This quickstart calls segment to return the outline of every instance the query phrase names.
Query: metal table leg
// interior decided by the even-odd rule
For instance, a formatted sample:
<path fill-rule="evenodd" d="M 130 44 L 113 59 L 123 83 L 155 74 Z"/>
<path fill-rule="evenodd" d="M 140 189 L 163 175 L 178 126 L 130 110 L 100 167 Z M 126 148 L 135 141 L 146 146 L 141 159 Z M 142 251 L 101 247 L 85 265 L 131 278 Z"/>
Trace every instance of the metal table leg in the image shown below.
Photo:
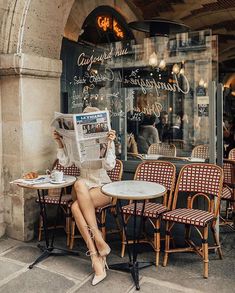
<path fill-rule="evenodd" d="M 29 269 L 32 269 L 34 265 L 38 263 L 52 255 L 53 256 L 74 255 L 79 255 L 79 253 L 75 251 L 71 251 L 66 249 L 59 248 L 54 246 L 55 232 L 56 228 L 61 204 L 61 200 L 63 192 L 62 188 L 61 191 L 57 208 L 56 216 L 54 226 L 54 228 L 52 233 L 51 244 L 49 240 L 48 227 L 47 223 L 48 221 L 46 208 L 45 201 L 45 191 L 43 190 L 42 189 L 40 194 L 40 190 L 37 190 L 38 194 L 40 209 L 40 213 L 42 217 L 43 221 L 43 225 L 45 240 L 45 245 L 37 244 L 38 248 L 42 251 L 42 253 L 33 263 L 29 265 Z"/>
<path fill-rule="evenodd" d="M 134 217 L 133 238 L 133 252 L 131 252 L 130 245 L 128 240 L 127 229 L 127 225 L 125 222 L 120 199 L 119 201 L 118 199 L 119 212 L 120 211 L 122 221 L 122 225 L 123 227 L 126 240 L 126 244 L 128 253 L 129 261 L 128 263 L 120 263 L 109 265 L 110 269 L 123 271 L 131 273 L 133 280 L 135 284 L 136 290 L 140 290 L 139 279 L 139 269 L 141 269 L 150 266 L 154 264 L 153 262 L 138 262 L 137 260 L 138 254 L 137 245 L 139 245 L 139 241 L 141 233 L 141 230 L 143 222 L 143 216 L 145 205 L 145 200 L 143 203 L 142 209 L 140 217 L 139 231 L 137 235 L 136 232 L 136 228 L 137 230 L 136 223 L 137 217 L 136 213 L 137 201 L 134 201 Z"/>

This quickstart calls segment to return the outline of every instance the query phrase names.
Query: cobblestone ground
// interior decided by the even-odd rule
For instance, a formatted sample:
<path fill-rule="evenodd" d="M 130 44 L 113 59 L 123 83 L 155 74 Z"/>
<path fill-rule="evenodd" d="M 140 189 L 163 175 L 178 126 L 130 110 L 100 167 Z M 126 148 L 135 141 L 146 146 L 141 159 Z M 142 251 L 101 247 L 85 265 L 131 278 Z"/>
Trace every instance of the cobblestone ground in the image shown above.
<path fill-rule="evenodd" d="M 32 269 L 28 269 L 28 265 L 40 254 L 36 241 L 25 243 L 4 237 L 0 239 L 0 292 L 7 293 L 34 293 L 39 292 L 43 293 L 60 292 L 72 293 L 77 292 L 110 292 L 115 293 L 134 292 L 135 288 L 129 274 L 116 271 L 109 270 L 107 278 L 95 287 L 91 286 L 92 272 L 90 261 L 85 255 L 85 246 L 81 240 L 76 240 L 74 250 L 80 251 L 80 256 L 76 257 L 72 256 L 61 256 L 59 257 L 51 256 L 37 265 Z M 235 284 L 234 271 L 235 273 L 235 246 L 234 248 L 235 233 L 225 229 L 221 234 L 221 241 L 223 245 L 223 250 L 224 256 L 223 260 L 219 260 L 217 255 L 213 252 L 209 254 L 209 277 L 206 281 L 202 276 L 202 262 L 196 254 L 188 253 L 172 254 L 169 258 L 168 266 L 164 268 L 160 265 L 157 269 L 154 265 L 140 271 L 140 282 L 141 292 L 149 293 L 152 292 L 162 292 L 167 293 L 176 292 L 226 292 L 230 293 L 234 290 Z M 124 262 L 128 258 L 120 259 L 120 241 L 118 237 L 109 235 L 108 240 L 113 251 L 108 258 L 108 263 Z M 147 260 L 154 261 L 154 254 L 149 245 L 142 245 L 139 260 Z M 57 235 L 56 242 L 57 246 L 65 247 L 65 239 L 64 235 Z"/>

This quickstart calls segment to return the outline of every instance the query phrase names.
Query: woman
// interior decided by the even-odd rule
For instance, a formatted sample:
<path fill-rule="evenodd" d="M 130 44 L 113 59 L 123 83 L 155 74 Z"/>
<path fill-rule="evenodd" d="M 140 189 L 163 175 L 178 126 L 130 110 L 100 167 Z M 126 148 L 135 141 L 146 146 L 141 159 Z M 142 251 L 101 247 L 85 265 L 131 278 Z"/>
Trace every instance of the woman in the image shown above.
<path fill-rule="evenodd" d="M 75 200 L 71 208 L 75 220 L 78 228 L 88 248 L 87 255 L 91 257 L 92 264 L 95 274 L 91 285 L 96 285 L 106 277 L 106 271 L 105 267 L 106 263 L 106 256 L 111 252 L 109 245 L 104 240 L 101 233 L 98 228 L 95 211 L 95 208 L 110 204 L 111 198 L 105 195 L 101 191 L 101 187 L 103 184 L 111 182 L 110 178 L 108 176 L 106 171 L 114 168 L 116 160 L 114 144 L 113 142 L 116 136 L 114 130 L 108 131 L 108 146 L 106 155 L 103 160 L 81 162 L 76 158 L 71 162 L 72 157 L 65 148 L 61 137 L 55 130 L 54 137 L 58 145 L 58 150 L 57 154 L 60 164 L 66 167 L 74 163 L 80 170 L 81 174 L 74 185 L 73 193 L 75 194 Z M 86 107 L 83 112 L 85 113 L 99 111 L 99 109 L 94 107 Z"/>

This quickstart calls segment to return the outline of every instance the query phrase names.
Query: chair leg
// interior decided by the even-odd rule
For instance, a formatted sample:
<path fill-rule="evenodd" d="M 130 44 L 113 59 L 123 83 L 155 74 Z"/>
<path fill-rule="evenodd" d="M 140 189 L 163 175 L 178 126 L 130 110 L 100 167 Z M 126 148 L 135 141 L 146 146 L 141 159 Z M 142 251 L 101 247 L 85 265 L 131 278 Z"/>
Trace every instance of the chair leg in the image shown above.
<path fill-rule="evenodd" d="M 215 227 L 211 227 L 212 232 L 215 244 L 219 247 L 218 248 L 217 251 L 218 249 L 219 258 L 222 259 L 223 259 L 223 256 L 221 247 L 218 235 L 216 232 L 216 231 Z"/>
<path fill-rule="evenodd" d="M 121 257 L 123 258 L 125 254 L 126 240 L 125 236 L 124 229 L 122 229 L 122 237 L 121 238 L 122 242 Z"/>
<path fill-rule="evenodd" d="M 69 248 L 72 249 L 73 249 L 74 243 L 75 229 L 75 224 L 76 226 L 75 221 L 73 218 L 71 221 L 71 233 L 70 240 L 70 244 Z"/>
<path fill-rule="evenodd" d="M 208 278 L 208 267 L 209 263 L 208 254 L 208 226 L 206 226 L 205 228 L 204 226 L 203 233 L 202 245 L 203 253 L 204 270 L 203 276 L 205 277 L 203 278 Z"/>
<path fill-rule="evenodd" d="M 170 233 L 169 228 L 170 222 L 168 221 L 166 221 L 166 230 L 165 234 L 166 232 L 165 239 L 165 250 L 163 264 L 164 268 L 167 264 L 168 260 L 168 255 L 169 251 L 168 253 L 170 246 L 169 248 L 170 244 L 169 246 L 170 242 Z"/>
<path fill-rule="evenodd" d="M 38 241 L 41 241 L 42 239 L 42 230 L 43 224 L 42 217 L 40 214 L 39 218 L 38 233 Z"/>
<path fill-rule="evenodd" d="M 160 219 L 157 219 L 156 223 L 156 227 L 154 233 L 154 243 L 156 254 L 156 266 L 160 265 L 159 264 L 160 248 Z"/>
<path fill-rule="evenodd" d="M 67 207 L 66 213 L 65 217 L 66 215 L 66 228 L 67 242 L 67 246 L 71 245 L 70 244 L 70 237 L 71 221 L 71 212 L 70 208 Z"/>
<path fill-rule="evenodd" d="M 101 220 L 100 222 L 101 226 L 101 230 L 103 239 L 106 241 L 106 228 L 105 224 L 106 220 L 106 212 L 104 209 L 101 213 L 101 217 L 100 215 Z"/>

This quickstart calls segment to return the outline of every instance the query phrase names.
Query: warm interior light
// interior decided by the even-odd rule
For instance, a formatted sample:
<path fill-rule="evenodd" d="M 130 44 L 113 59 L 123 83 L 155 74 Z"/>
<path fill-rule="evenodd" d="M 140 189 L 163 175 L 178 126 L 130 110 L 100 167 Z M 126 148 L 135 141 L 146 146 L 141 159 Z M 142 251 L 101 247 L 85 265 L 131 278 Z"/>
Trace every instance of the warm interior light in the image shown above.
<path fill-rule="evenodd" d="M 204 87 L 204 83 L 205 83 L 202 77 L 199 81 L 199 86 Z"/>
<path fill-rule="evenodd" d="M 178 72 L 179 74 L 180 69 L 178 64 L 175 63 L 172 68 L 173 73 L 177 74 Z"/>
<path fill-rule="evenodd" d="M 150 55 L 149 60 L 149 65 L 153 67 L 156 67 L 158 63 L 158 61 L 157 54 L 154 52 Z"/>
<path fill-rule="evenodd" d="M 184 68 L 181 68 L 179 72 L 180 74 L 184 74 L 185 71 Z"/>
<path fill-rule="evenodd" d="M 159 68 L 162 69 L 164 69 L 166 66 L 166 61 L 163 59 L 162 59 L 159 64 Z"/>

